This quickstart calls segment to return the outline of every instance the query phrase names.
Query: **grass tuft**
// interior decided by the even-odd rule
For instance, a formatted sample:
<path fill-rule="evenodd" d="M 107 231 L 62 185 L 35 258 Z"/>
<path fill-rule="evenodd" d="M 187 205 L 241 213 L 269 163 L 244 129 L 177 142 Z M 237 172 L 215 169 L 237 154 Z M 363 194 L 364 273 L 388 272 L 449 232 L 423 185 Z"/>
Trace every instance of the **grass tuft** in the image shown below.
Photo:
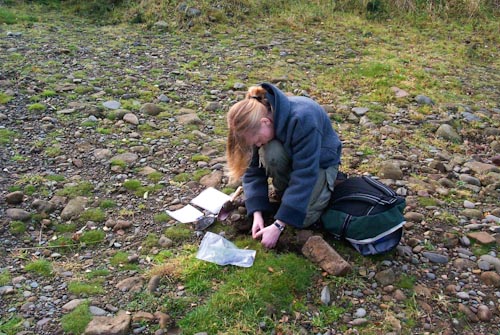
<path fill-rule="evenodd" d="M 65 333 L 72 334 L 83 334 L 87 326 L 92 319 L 92 315 L 89 309 L 89 302 L 84 302 L 78 306 L 71 312 L 65 315 L 61 319 L 61 326 Z"/>

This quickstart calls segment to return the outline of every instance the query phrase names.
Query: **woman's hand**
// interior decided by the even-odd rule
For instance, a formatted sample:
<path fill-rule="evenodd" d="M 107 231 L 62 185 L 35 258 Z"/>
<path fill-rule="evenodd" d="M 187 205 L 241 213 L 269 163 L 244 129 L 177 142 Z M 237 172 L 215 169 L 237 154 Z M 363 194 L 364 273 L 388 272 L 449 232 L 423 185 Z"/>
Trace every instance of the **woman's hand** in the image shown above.
<path fill-rule="evenodd" d="M 253 217 L 252 234 L 252 236 L 255 240 L 257 237 L 257 233 L 263 229 L 264 229 L 264 220 L 261 212 L 254 212 Z"/>
<path fill-rule="evenodd" d="M 254 238 L 257 238 L 262 237 L 261 243 L 267 248 L 271 248 L 275 247 L 280 236 L 282 229 L 278 228 L 276 224 L 272 224 L 262 229 L 257 232 Z M 283 223 L 278 221 L 278 225 L 279 224 L 284 227 Z"/>

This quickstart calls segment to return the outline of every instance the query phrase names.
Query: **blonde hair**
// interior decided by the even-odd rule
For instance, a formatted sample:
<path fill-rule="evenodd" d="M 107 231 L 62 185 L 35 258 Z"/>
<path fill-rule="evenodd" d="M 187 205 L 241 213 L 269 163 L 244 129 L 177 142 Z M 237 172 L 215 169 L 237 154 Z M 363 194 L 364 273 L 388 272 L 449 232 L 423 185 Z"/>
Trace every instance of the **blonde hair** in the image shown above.
<path fill-rule="evenodd" d="M 265 96 L 266 90 L 259 86 L 253 86 L 249 88 L 245 99 L 233 105 L 230 109 L 227 115 L 228 129 L 229 129 L 226 147 L 226 153 L 230 180 L 234 181 L 242 177 L 249 164 L 252 153 L 252 146 L 247 144 L 245 140 L 245 135 L 250 131 L 257 130 L 260 126 L 260 121 L 262 117 L 271 117 L 271 108 Z"/>

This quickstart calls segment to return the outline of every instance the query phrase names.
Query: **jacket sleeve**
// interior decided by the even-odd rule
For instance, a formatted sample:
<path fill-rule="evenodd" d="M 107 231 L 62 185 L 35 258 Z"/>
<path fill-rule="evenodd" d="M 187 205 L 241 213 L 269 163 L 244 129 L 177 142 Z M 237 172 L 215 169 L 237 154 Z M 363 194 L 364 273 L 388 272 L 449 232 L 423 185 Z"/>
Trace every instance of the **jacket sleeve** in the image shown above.
<path fill-rule="evenodd" d="M 264 167 L 260 167 L 258 148 L 254 146 L 251 162 L 243 177 L 243 186 L 245 197 L 245 203 L 248 215 L 250 216 L 257 211 L 267 212 L 272 211 L 272 207 L 269 201 L 268 192 L 268 186 L 266 172 Z"/>
<path fill-rule="evenodd" d="M 306 215 L 309 202 L 311 196 L 317 180 L 319 171 L 319 164 L 321 148 L 321 132 L 315 127 L 304 129 L 299 120 L 295 120 L 296 124 L 291 127 L 294 133 L 292 147 L 292 171 L 290 177 L 289 185 L 283 194 L 282 201 L 275 218 L 298 228 L 302 228 Z"/>

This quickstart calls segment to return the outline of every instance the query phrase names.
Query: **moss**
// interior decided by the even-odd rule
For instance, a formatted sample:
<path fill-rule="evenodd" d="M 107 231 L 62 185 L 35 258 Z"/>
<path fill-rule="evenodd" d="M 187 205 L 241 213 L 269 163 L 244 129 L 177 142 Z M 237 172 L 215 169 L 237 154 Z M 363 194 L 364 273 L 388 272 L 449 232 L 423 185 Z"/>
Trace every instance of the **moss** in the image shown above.
<path fill-rule="evenodd" d="M 92 231 L 87 231 L 82 234 L 79 240 L 82 243 L 92 246 L 94 246 L 104 241 L 105 237 L 105 233 L 101 230 L 90 230 Z"/>
<path fill-rule="evenodd" d="M 90 208 L 83 212 L 80 216 L 80 221 L 87 222 L 85 221 L 101 222 L 105 221 L 106 217 L 105 213 L 99 208 Z"/>
<path fill-rule="evenodd" d="M 89 324 L 93 317 L 89 309 L 89 303 L 85 302 L 76 307 L 75 309 L 61 318 L 61 326 L 65 333 L 72 334 L 83 334 L 88 324 Z"/>
<path fill-rule="evenodd" d="M 192 235 L 192 231 L 184 226 L 182 225 L 178 225 L 167 228 L 166 231 L 165 229 L 164 235 L 174 241 L 183 241 L 189 239 Z"/>
<path fill-rule="evenodd" d="M 26 230 L 27 228 L 25 223 L 20 221 L 12 221 L 9 226 L 9 232 L 14 235 L 18 235 L 22 234 L 27 231 Z"/>
<path fill-rule="evenodd" d="M 34 261 L 27 264 L 26 263 L 25 269 L 26 271 L 35 273 L 39 275 L 45 276 L 47 277 L 52 275 L 52 265 L 53 264 L 48 261 L 43 259 L 39 259 Z"/>

